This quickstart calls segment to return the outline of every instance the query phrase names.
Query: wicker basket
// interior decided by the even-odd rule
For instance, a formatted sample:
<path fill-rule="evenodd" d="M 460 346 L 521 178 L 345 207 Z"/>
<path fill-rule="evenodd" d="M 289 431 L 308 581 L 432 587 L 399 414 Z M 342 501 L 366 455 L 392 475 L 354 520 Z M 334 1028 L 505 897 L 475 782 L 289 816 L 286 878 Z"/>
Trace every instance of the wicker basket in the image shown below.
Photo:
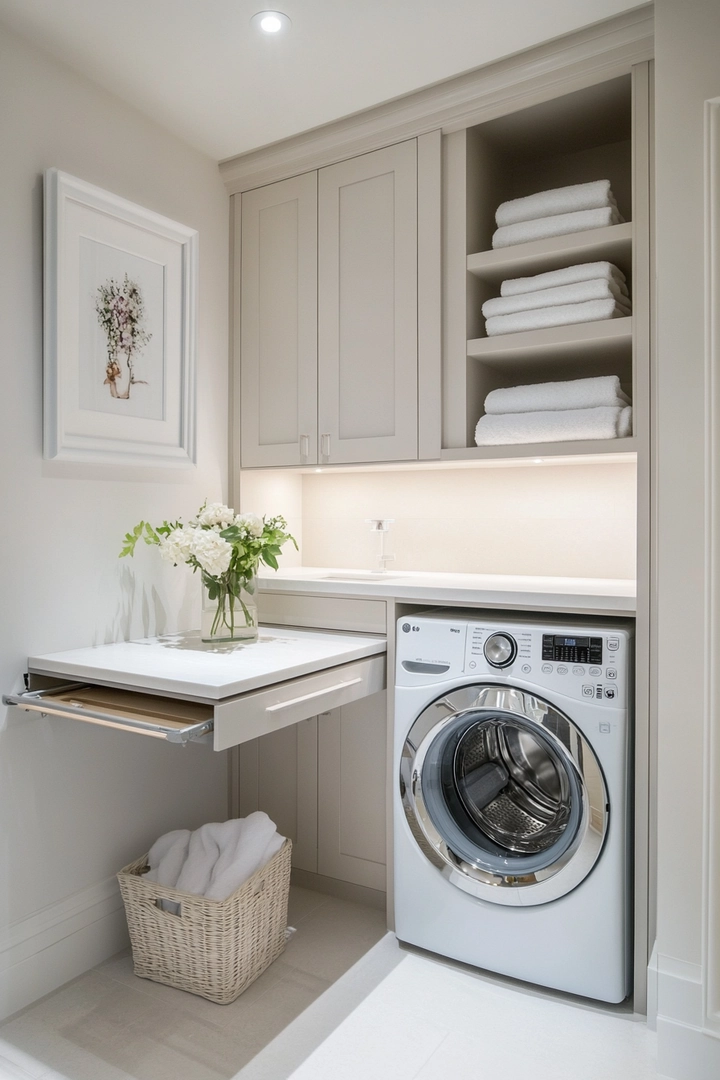
<path fill-rule="evenodd" d="M 143 879 L 148 869 L 147 855 L 125 867 L 117 875 L 125 907 L 133 954 L 135 974 L 203 997 L 219 1004 L 232 1003 L 284 950 L 290 875 L 291 841 L 287 839 L 278 853 L 229 897 L 221 901 L 180 892 Z"/>

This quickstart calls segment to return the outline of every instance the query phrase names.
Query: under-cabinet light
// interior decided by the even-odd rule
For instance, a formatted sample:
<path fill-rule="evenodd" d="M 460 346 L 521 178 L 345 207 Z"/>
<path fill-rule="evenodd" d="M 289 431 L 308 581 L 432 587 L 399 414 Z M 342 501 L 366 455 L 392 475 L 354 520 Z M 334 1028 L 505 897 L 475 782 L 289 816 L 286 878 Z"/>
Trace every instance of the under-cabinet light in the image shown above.
<path fill-rule="evenodd" d="M 267 10 L 256 13 L 251 19 L 251 25 L 265 33 L 273 35 L 289 28 L 291 21 L 288 16 L 281 12 L 272 10 Z"/>

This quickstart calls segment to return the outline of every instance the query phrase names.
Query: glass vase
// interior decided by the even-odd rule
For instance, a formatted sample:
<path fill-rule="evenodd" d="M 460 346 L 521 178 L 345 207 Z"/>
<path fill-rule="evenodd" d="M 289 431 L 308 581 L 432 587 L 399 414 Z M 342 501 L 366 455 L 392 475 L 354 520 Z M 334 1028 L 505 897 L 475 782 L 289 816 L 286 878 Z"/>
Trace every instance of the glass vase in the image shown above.
<path fill-rule="evenodd" d="M 258 621 L 256 599 L 256 577 L 252 575 L 246 578 L 234 581 L 233 585 L 222 578 L 210 578 L 203 574 L 202 588 L 201 638 L 203 642 L 215 643 L 224 642 L 251 642 L 258 639 Z"/>

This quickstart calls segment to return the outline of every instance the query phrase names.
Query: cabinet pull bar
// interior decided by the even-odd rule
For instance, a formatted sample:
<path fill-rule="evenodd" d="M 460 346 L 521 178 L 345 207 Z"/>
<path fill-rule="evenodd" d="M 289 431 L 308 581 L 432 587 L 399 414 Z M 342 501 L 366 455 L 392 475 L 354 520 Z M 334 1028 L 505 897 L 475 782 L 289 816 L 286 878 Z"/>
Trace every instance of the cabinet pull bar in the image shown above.
<path fill-rule="evenodd" d="M 330 444 L 331 437 L 330 433 L 323 433 L 321 436 L 321 455 L 328 459 L 330 458 L 331 448 L 330 450 L 331 442 Z"/>
<path fill-rule="evenodd" d="M 302 434 L 300 437 L 300 456 L 306 459 L 309 455 L 309 436 L 306 434 Z"/>
<path fill-rule="evenodd" d="M 351 680 L 340 682 L 329 687 L 324 688 L 266 707 L 266 712 L 274 712 L 282 710 L 296 704 L 340 690 L 357 684 L 362 682 L 362 677 L 358 677 Z"/>

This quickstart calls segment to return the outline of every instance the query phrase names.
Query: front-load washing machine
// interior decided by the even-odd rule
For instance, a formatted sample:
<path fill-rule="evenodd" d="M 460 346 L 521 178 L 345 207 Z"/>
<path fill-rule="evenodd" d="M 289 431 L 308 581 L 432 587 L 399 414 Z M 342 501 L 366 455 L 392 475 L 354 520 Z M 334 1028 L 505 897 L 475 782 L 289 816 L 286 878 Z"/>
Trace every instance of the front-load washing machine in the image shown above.
<path fill-rule="evenodd" d="M 417 614 L 398 622 L 394 746 L 394 855 L 395 931 L 400 940 L 492 972 L 608 1002 L 621 1002 L 630 992 L 631 962 L 630 784 L 632 624 L 577 616 L 521 615 L 467 610 Z"/>

